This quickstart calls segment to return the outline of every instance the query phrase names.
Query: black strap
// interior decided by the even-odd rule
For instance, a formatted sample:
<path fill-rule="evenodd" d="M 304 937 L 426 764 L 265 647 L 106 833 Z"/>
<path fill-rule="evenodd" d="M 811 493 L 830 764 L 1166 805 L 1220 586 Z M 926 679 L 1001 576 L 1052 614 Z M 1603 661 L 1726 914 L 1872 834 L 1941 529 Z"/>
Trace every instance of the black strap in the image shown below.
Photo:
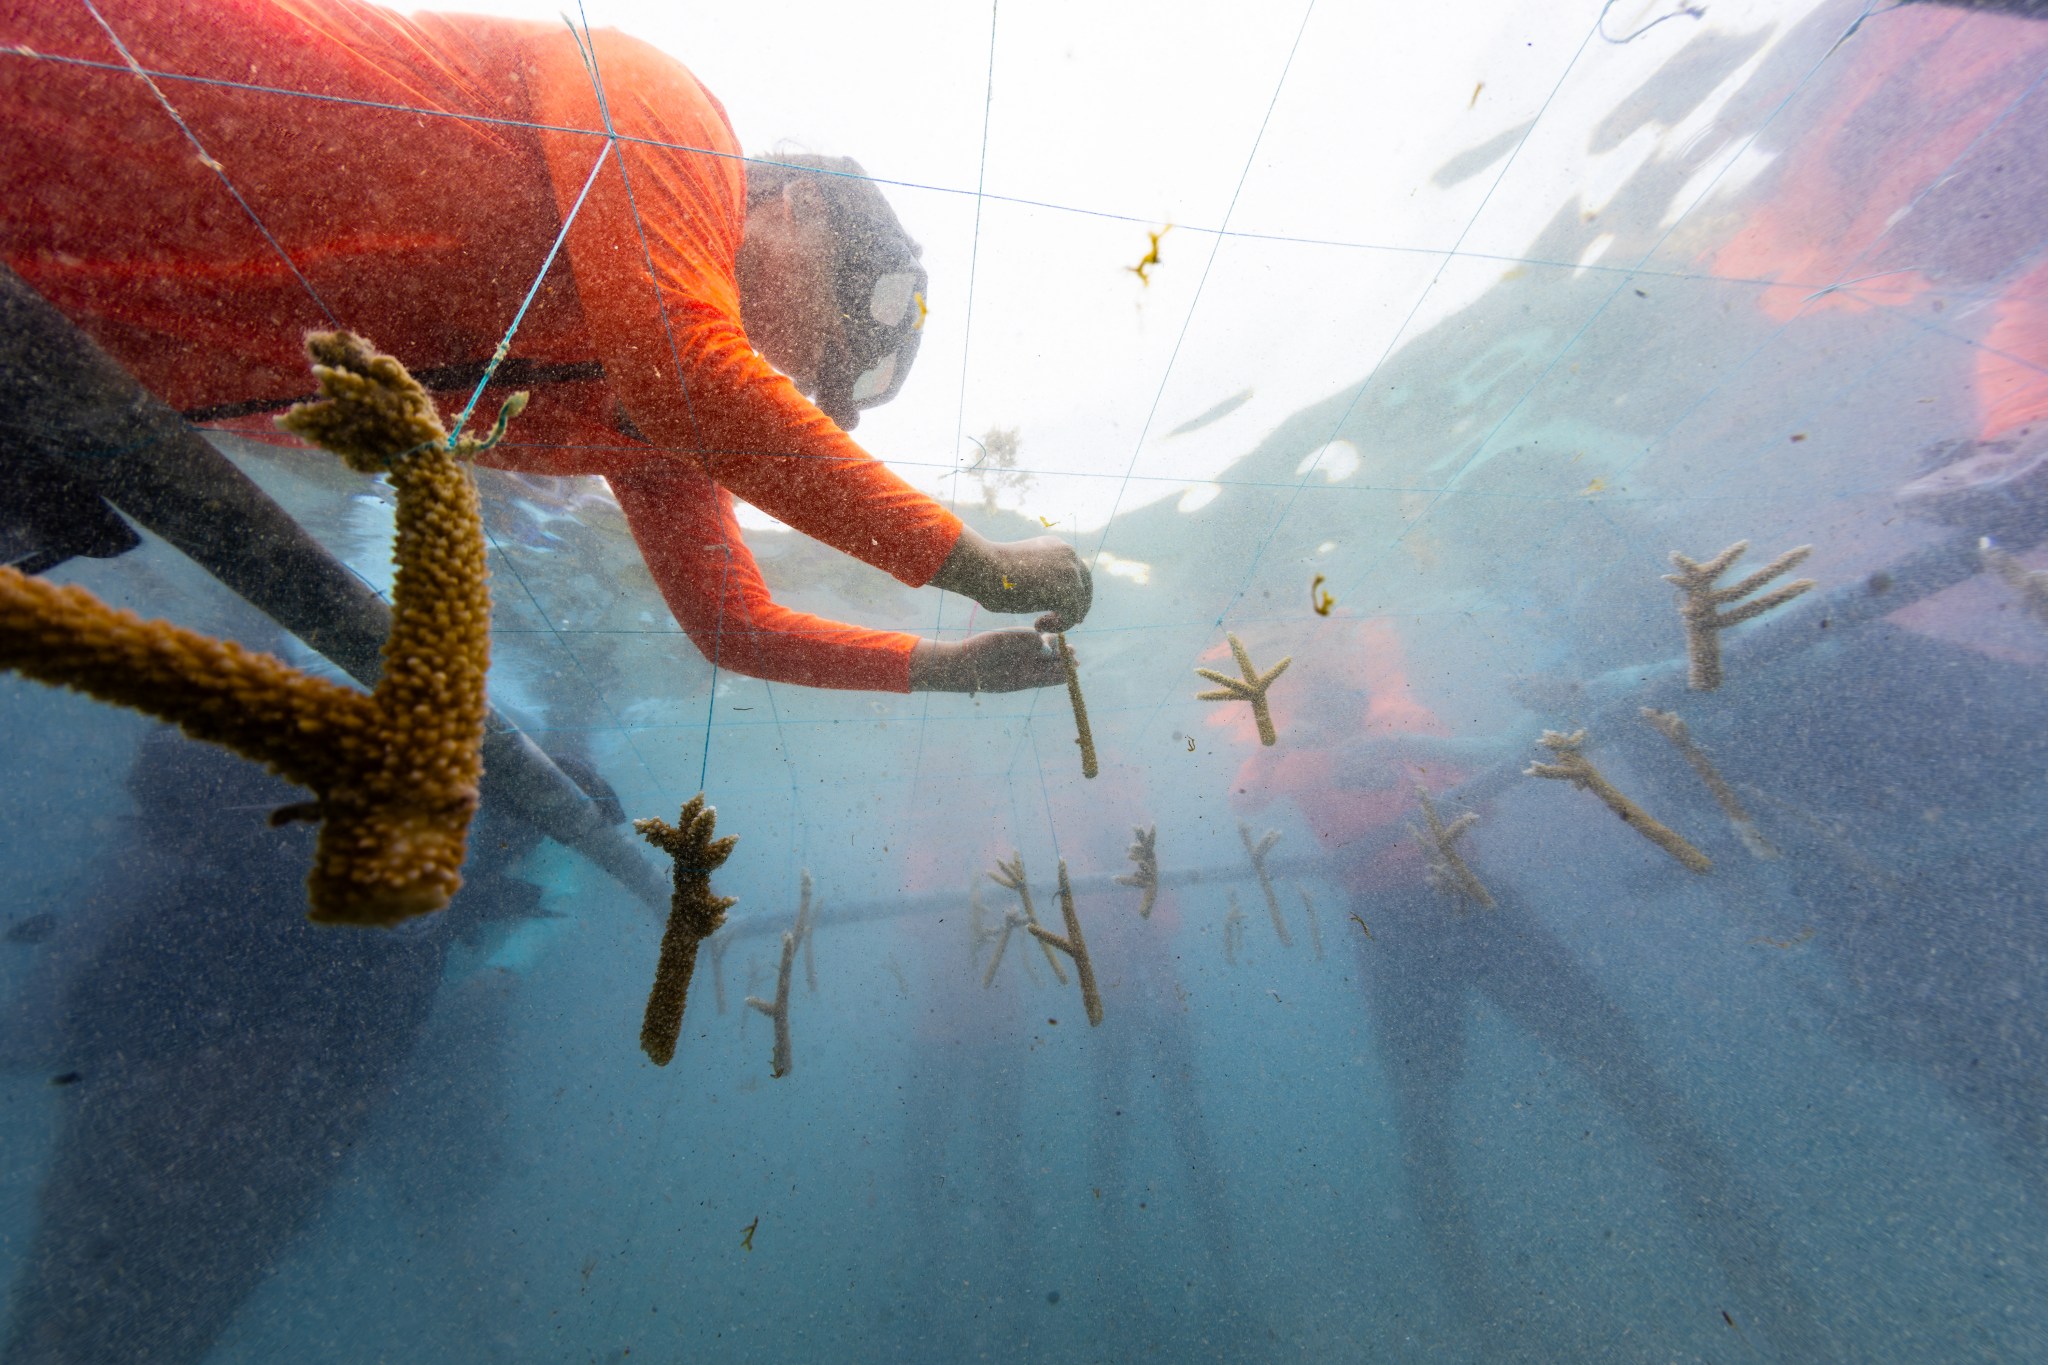
<path fill-rule="evenodd" d="M 493 378 L 493 386 L 530 388 L 541 385 L 602 380 L 605 373 L 602 361 L 546 362 L 511 358 L 500 364 Z M 193 423 L 213 422 L 286 409 L 298 403 L 311 401 L 319 396 L 315 392 L 287 398 L 250 400 L 182 411 L 181 416 Z M 490 362 L 486 359 L 472 362 L 417 371 L 413 375 L 430 393 L 471 389 L 482 380 Z"/>

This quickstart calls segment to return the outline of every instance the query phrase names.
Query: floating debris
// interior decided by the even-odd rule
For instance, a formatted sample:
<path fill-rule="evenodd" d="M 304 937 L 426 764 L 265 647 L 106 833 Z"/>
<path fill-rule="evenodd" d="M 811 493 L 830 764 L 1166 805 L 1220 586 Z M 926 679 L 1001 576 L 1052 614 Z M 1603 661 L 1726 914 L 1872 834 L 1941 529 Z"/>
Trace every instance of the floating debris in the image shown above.
<path fill-rule="evenodd" d="M 1148 250 L 1136 265 L 1122 268 L 1127 272 L 1135 274 L 1140 280 L 1142 285 L 1149 287 L 1149 270 L 1161 263 L 1160 250 L 1160 242 L 1164 235 L 1172 230 L 1173 224 L 1168 223 L 1156 232 L 1148 230 L 1147 234 L 1149 239 Z"/>
<path fill-rule="evenodd" d="M 1310 592 L 1310 601 L 1312 609 L 1317 615 L 1327 617 L 1336 603 L 1336 599 L 1323 586 L 1326 580 L 1324 575 L 1318 574 L 1313 577 Z"/>

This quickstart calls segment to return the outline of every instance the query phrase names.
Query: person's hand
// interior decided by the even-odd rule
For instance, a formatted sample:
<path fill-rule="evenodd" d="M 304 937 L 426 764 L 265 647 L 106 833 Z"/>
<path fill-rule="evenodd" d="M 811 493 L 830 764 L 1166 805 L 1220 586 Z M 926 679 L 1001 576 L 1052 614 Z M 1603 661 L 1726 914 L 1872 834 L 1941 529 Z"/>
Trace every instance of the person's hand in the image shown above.
<path fill-rule="evenodd" d="M 912 650 L 909 685 L 913 691 L 982 692 L 1008 692 L 1063 684 L 1065 676 L 1054 641 L 1036 631 L 1020 629 L 982 633 L 957 642 L 920 641 Z"/>
<path fill-rule="evenodd" d="M 994 543 L 964 527 L 958 542 L 931 584 L 967 596 L 988 610 L 1007 613 L 1039 612 L 1038 630 L 1060 633 L 1083 621 L 1092 603 L 1092 578 L 1086 565 L 1072 548 L 1056 536 L 1043 536 L 1015 542 Z"/>

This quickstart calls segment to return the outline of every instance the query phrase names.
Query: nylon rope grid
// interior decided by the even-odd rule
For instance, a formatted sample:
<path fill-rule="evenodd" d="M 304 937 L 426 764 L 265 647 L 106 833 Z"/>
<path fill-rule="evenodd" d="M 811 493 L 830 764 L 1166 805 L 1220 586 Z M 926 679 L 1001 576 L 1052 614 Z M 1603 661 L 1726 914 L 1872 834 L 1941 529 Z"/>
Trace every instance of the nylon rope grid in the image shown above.
<path fill-rule="evenodd" d="M 141 79 L 198 154 L 200 162 L 215 174 L 255 227 L 306 291 L 318 309 L 336 329 L 342 326 L 325 301 L 230 179 L 221 163 L 213 158 L 149 73 L 141 67 L 122 40 L 91 0 L 80 0 L 84 7 L 108 37 L 125 63 L 126 68 Z"/>
<path fill-rule="evenodd" d="M 0 57 L 136 74 L 155 82 L 175 82 L 433 118 L 455 119 L 474 124 L 595 137 L 606 136 L 600 130 L 331 95 L 103 61 L 0 44 Z M 1821 283 L 1738 277 L 1716 277 L 1688 272 L 1460 250 L 1455 258 L 1578 272 L 1768 288 L 1785 287 L 1815 289 L 1838 287 Z M 1404 255 L 1439 256 L 1449 254 L 1442 248 L 1224 229 L 1192 223 L 1175 225 L 1177 230 L 1196 235 Z M 1157 220 L 1139 215 L 996 193 L 981 195 L 987 202 L 1034 208 L 1115 222 L 1149 224 Z M 766 157 L 754 157 L 620 133 L 618 143 L 688 153 L 772 167 L 785 164 Z M 817 171 L 887 186 L 972 198 L 974 189 L 834 171 Z M 1944 298 L 1974 300 L 1984 297 L 1967 290 L 1943 291 Z"/>
<path fill-rule="evenodd" d="M 1473 452 L 1432 495 L 1419 514 L 1408 521 L 1383 549 L 1381 555 L 1363 568 L 1362 575 L 1368 578 L 1387 555 L 1425 521 L 1459 479 L 1529 398 L 1620 294 L 1628 288 L 1628 277 L 1624 276 L 1609 294 L 1567 339 L 1550 361 L 1475 448 Z M 1825 56 L 1814 64 L 1795 86 L 1779 101 L 1744 142 L 1736 157 L 1732 157 L 1702 186 L 1689 204 L 1672 218 L 1636 264 L 1645 264 L 1704 200 L 1744 149 L 1754 145 L 1763 132 L 1821 70 L 1827 60 Z M 1249 588 L 1252 573 L 1298 499 L 1299 488 L 1270 528 L 1230 605 L 1234 606 Z M 1370 383 L 1370 374 L 1333 429 L 1330 440 L 1334 440 Z M 1303 488 L 1314 471 L 1312 466 L 1300 482 Z M 1851 26 L 1852 30 L 1863 21 L 1860 16 Z"/>
<path fill-rule="evenodd" d="M 988 62 L 985 82 L 984 111 L 975 195 L 975 212 L 970 249 L 970 269 L 967 285 L 949 509 L 958 514 L 959 449 L 964 431 L 964 415 L 970 358 L 980 230 L 984 201 L 985 179 L 992 106 L 999 0 L 991 0 Z M 923 754 L 931 706 L 931 693 L 927 691 L 923 698 L 913 763 L 912 792 L 913 800 L 921 782 Z M 935 643 L 940 642 L 947 594 L 942 588 L 935 612 L 933 635 Z"/>
<path fill-rule="evenodd" d="M 218 178 L 333 327 L 342 329 L 342 323 L 232 181 L 221 164 L 211 156 L 149 72 L 142 67 L 91 0 L 80 1 L 112 42 L 128 70 L 144 81 L 165 111 L 199 154 L 200 159 Z M 522 321 L 590 190 L 604 161 L 601 154 L 507 331 L 449 436 L 451 450 L 500 362 L 504 359 Z M 486 525 L 484 534 L 501 562 L 545 621 L 559 644 L 582 671 L 581 663 L 561 638 L 544 606 Z M 652 771 L 635 749 L 635 757 L 652 780 Z M 103 63 L 80 63 L 115 70 L 124 69 Z"/>
<path fill-rule="evenodd" d="M 1316 455 L 1294 485 L 1288 500 L 1256 548 L 1239 583 L 1208 628 L 1209 633 L 1222 626 L 1231 611 L 1247 592 L 1262 558 L 1319 465 L 1322 454 L 1343 426 L 1383 365 L 1388 360 L 1462 244 L 1476 227 L 1478 220 L 1557 97 L 1598 30 L 1598 18 L 1566 64 L 1512 152 L 1508 156 L 1443 259 L 1364 378 L 1332 429 L 1332 434 L 1316 447 Z M 1139 729 L 1141 734 L 1149 732 L 1174 692 L 1174 688 L 1163 689 L 1152 713 Z"/>
<path fill-rule="evenodd" d="M 127 69 L 139 76 L 158 100 L 180 131 L 199 153 L 199 159 L 221 182 L 233 197 L 256 228 L 287 267 L 312 299 L 315 306 L 338 330 L 343 324 L 326 302 L 313 287 L 313 282 L 307 279 L 280 242 L 244 196 L 227 176 L 227 170 L 213 158 L 182 116 L 150 74 L 141 68 L 125 44 L 94 5 L 91 0 L 80 0 L 106 35 L 113 43 L 127 65 Z M 590 168 L 590 178 L 584 182 L 584 190 L 575 197 L 575 205 L 563 223 L 553 245 L 547 253 L 547 260 L 541 261 L 541 270 L 526 292 L 526 297 L 512 318 L 512 325 L 506 329 L 506 335 L 483 370 L 483 375 L 475 388 L 455 425 L 455 430 L 449 434 L 449 448 L 453 449 L 470 417 L 475 411 L 477 404 L 492 377 L 512 347 L 512 338 L 518 334 L 518 328 L 526 316 L 526 311 L 538 295 L 541 284 L 547 277 L 547 271 L 555 260 L 555 256 L 569 233 L 569 227 L 584 206 L 584 202 L 590 195 L 590 186 L 597 183 L 598 171 L 605 167 L 601 155 L 596 165 Z M 548 624 L 550 633 L 555 635 L 555 641 L 578 667 L 578 671 L 582 671 L 582 662 L 561 638 L 561 632 L 556 630 L 551 617 L 530 584 L 518 569 L 518 563 L 514 563 L 498 540 L 498 536 L 489 529 L 489 524 L 484 524 L 483 533 L 498 556 L 498 563 L 512 575 L 512 580 L 520 586 L 520 591 L 526 594 L 526 599 Z M 647 761 L 635 750 L 635 756 L 651 780 L 653 774 L 647 765 Z M 369 584 L 367 577 L 362 577 L 354 567 L 350 567 L 350 573 L 356 573 L 356 577 Z M 104 65 L 111 70 L 121 70 L 108 63 L 92 63 L 92 65 Z M 361 104 L 368 100 L 339 100 L 351 104 Z M 602 701 L 602 693 L 592 686 L 592 691 Z M 381 598 L 386 595 L 380 591 L 376 594 Z M 231 84 L 231 82 L 221 82 L 221 84 Z M 586 676 L 586 684 L 591 680 Z"/>
<path fill-rule="evenodd" d="M 1248 590 L 1260 561 L 1299 499 L 1300 494 L 1306 487 L 1320 461 L 1320 455 L 1342 430 L 1358 402 L 1369 389 L 1373 376 L 1391 353 L 1391 345 L 1360 385 L 1344 412 L 1333 426 L 1331 435 L 1317 446 L 1318 457 L 1303 473 L 1287 503 L 1275 518 L 1254 554 L 1243 578 L 1217 619 L 1219 626 L 1228 616 L 1230 611 Z M 1529 393 L 1561 362 L 1563 357 L 1606 308 L 1628 285 L 1628 280 L 1635 277 L 1635 271 L 1647 263 L 1657 249 L 1704 199 L 1732 163 L 1731 158 L 1699 192 L 1685 209 L 1675 216 L 1651 247 L 1634 266 L 1629 269 L 1610 294 L 1586 321 L 1564 344 L 1527 391 L 1522 396 L 1481 444 L 1479 450 L 1483 448 L 1527 398 Z M 1428 514 L 1442 499 L 1448 489 L 1471 463 L 1469 458 L 1440 488 L 1434 491 L 1432 498 L 1421 514 L 1411 520 L 1383 549 L 1379 557 L 1366 566 L 1364 574 L 1369 577 L 1372 572 L 1397 545 L 1401 543 L 1414 528 L 1427 518 Z M 1783 96 L 1745 142 L 1743 146 L 1753 145 L 1756 139 L 1771 122 L 1814 78 L 1828 60 L 1824 56 L 1811 67 L 1794 87 Z M 1573 59 L 1559 79 L 1558 86 L 1553 88 L 1552 94 L 1546 101 L 1544 108 L 1546 110 L 1590 41 L 1593 34 L 1590 30 L 1587 39 L 1583 40 Z M 1154 718 L 1172 695 L 1170 691 L 1163 694 L 1154 711 Z M 1869 4 L 1863 13 L 1850 26 L 1851 33 L 1860 25 L 1869 12 Z M 1477 213 L 1467 226 L 1467 234 L 1477 218 Z M 1430 286 L 1425 286 L 1425 296 L 1436 280 L 1433 275 Z M 1459 241 L 1463 240 L 1466 233 L 1461 233 Z M 1538 123 L 1542 117 L 1539 111 Z M 1495 184 L 1500 183 L 1497 176 Z M 1418 300 L 1417 309 L 1422 301 Z"/>
<path fill-rule="evenodd" d="M 1308 0 L 1267 106 L 1222 219 L 1212 239 L 1212 245 L 1146 417 L 1138 435 L 1097 544 L 1094 559 L 1099 561 L 1115 518 L 1185 340 L 1228 227 L 1229 222 L 1248 179 L 1315 8 L 1316 0 Z M 1029 734 L 1038 699 L 1036 692 L 1027 710 L 1025 735 Z M 1013 771 L 1025 736 L 1019 736 L 1019 750 L 1014 750 L 1006 771 Z"/>
<path fill-rule="evenodd" d="M 615 152 L 645 266 L 687 414 L 698 441 L 698 453 L 708 479 L 714 483 L 710 454 L 684 372 L 671 320 L 631 179 L 630 172 L 611 113 L 583 3 L 578 0 L 578 15 L 583 24 L 581 32 L 564 16 L 591 81 L 607 143 L 607 154 Z M 704 548 L 721 550 L 724 559 L 716 617 L 711 676 L 707 694 L 705 726 L 698 787 L 704 791 L 711 749 L 733 549 L 730 529 L 721 529 L 721 544 Z M 792 762 L 776 710 L 778 741 L 787 763 Z M 792 792 L 796 788 L 792 769 Z"/>
<path fill-rule="evenodd" d="M 629 208 L 689 420 L 698 438 L 698 452 L 708 479 L 711 475 L 710 454 L 686 379 L 672 325 L 626 160 L 611 114 L 583 2 L 578 0 L 578 17 L 584 22 L 581 32 L 564 16 L 592 83 L 606 137 L 605 155 L 616 151 Z M 721 531 L 721 544 L 715 547 L 725 555 L 719 593 L 698 787 L 703 792 L 708 775 L 723 642 L 725 613 L 733 551 L 730 526 Z M 794 764 L 771 685 L 768 689 L 771 711 L 790 784 L 793 823 L 800 832 L 806 829 Z M 678 1106 L 663 1103 L 657 1107 L 646 1175 L 651 1176 L 663 1157 L 667 1117 Z M 636 1205 L 631 1236 L 636 1239 L 644 1222 L 644 1205 Z M 663 1252 L 663 1274 L 666 1278 L 672 1255 L 672 1247 Z M 615 1324 L 621 1299 L 615 1299 L 607 1324 Z"/>

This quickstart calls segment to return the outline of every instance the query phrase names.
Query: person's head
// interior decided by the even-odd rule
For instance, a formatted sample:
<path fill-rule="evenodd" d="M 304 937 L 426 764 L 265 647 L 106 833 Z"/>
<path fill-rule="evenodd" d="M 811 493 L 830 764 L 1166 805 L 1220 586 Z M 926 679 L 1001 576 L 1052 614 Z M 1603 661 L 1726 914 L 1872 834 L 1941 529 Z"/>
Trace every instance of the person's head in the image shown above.
<path fill-rule="evenodd" d="M 803 154 L 747 164 L 747 222 L 739 263 L 742 315 L 750 342 L 845 429 L 856 426 L 860 410 L 888 401 L 900 389 L 917 350 L 929 278 L 919 262 L 921 247 L 911 239 L 873 182 L 853 159 Z"/>

